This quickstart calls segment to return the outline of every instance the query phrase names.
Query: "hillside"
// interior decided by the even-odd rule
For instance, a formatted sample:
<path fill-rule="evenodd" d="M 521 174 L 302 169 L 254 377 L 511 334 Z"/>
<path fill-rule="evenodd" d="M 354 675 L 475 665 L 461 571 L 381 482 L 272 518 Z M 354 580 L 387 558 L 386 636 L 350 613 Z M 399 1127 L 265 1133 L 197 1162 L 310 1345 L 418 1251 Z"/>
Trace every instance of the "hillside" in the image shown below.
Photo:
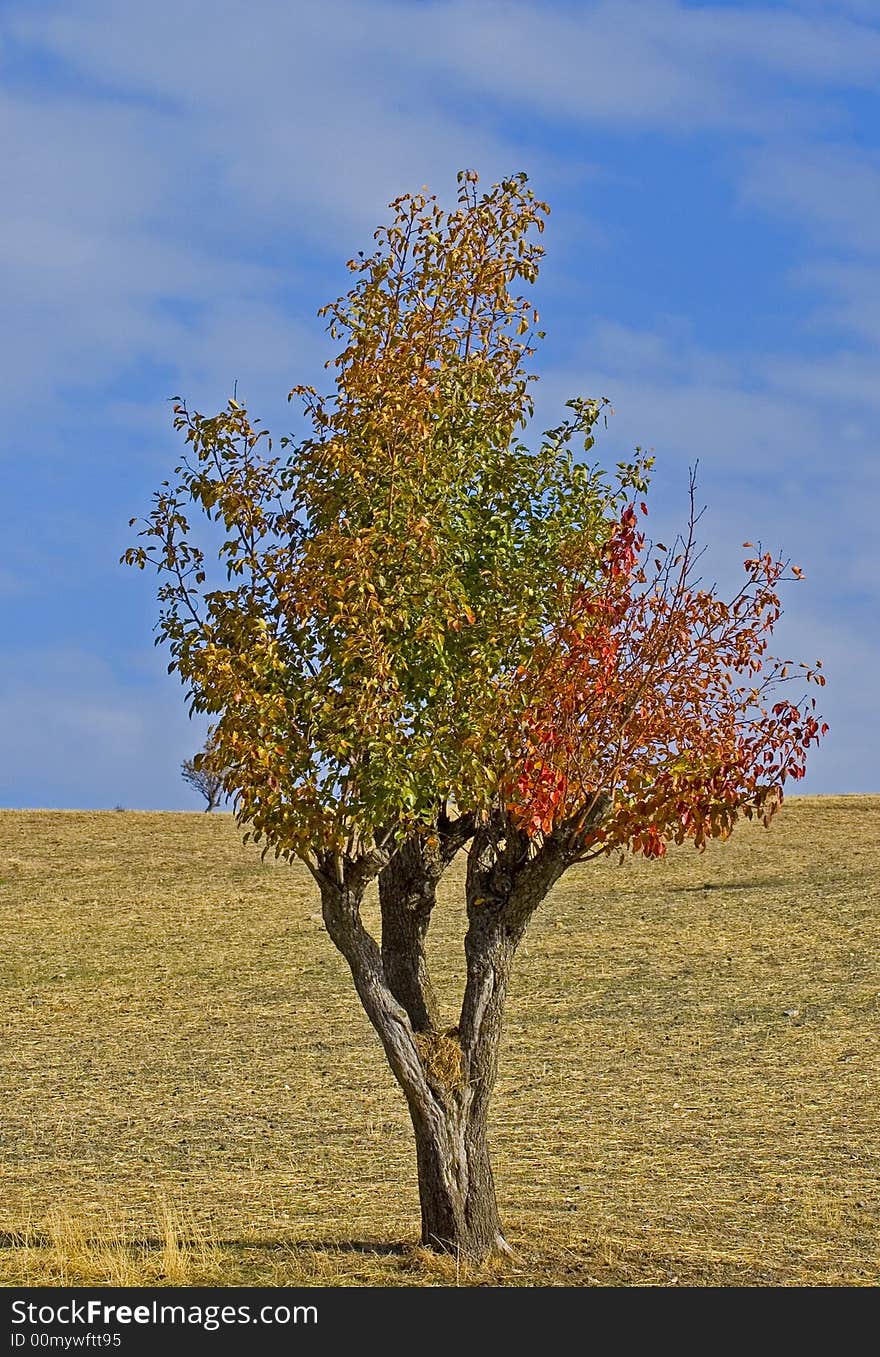
<path fill-rule="evenodd" d="M 0 1063 L 0 1283 L 204 1281 L 235 1284 L 447 1284 L 455 1265 L 418 1251 L 418 1204 L 407 1111 L 352 991 L 348 972 L 321 928 L 316 891 L 306 871 L 260 860 L 225 814 L 0 811 L 0 934 L 3 940 Z M 791 799 L 768 832 L 746 825 L 725 845 L 674 851 L 661 863 L 603 861 L 569 873 L 542 909 L 518 957 L 494 1109 L 494 1152 L 499 1201 L 516 1257 L 458 1280 L 514 1284 L 853 1285 L 880 1281 L 880 797 Z M 442 888 L 432 955 L 451 1023 L 462 981 L 457 863 Z"/>

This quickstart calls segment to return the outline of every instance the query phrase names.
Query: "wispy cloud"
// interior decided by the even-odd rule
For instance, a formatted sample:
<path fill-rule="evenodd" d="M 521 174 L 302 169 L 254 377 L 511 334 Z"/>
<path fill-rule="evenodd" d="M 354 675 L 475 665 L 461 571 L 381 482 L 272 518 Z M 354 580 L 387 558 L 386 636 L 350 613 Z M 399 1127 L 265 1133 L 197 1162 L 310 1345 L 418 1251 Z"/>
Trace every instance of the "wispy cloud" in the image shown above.
<path fill-rule="evenodd" d="M 802 230 L 823 245 L 853 250 L 861 255 L 874 256 L 880 253 L 880 153 L 831 142 L 819 146 L 782 141 L 770 144 L 749 153 L 740 191 L 744 201 L 798 222 Z"/>
<path fill-rule="evenodd" d="M 553 115 L 610 121 L 619 128 L 640 126 L 689 134 L 722 128 L 766 134 L 768 113 L 785 113 L 790 121 L 806 125 L 823 116 L 815 101 L 817 89 L 830 90 L 839 84 L 872 87 L 880 71 L 880 33 L 842 15 L 803 15 L 769 6 L 739 7 L 679 4 L 664 0 L 613 0 L 587 5 L 496 3 L 477 6 L 458 0 L 419 12 L 408 6 L 395 7 L 398 18 L 405 12 L 407 37 L 431 31 L 428 45 L 415 48 L 435 64 L 442 62 L 473 84 Z M 810 82 L 814 98 L 805 105 L 783 81 L 795 86 Z"/>
<path fill-rule="evenodd" d="M 133 691 L 129 677 L 94 655 L 74 648 L 48 647 L 7 651 L 0 679 L 0 732 L 3 736 L 0 763 L 0 805 L 101 808 L 185 808 L 194 803 L 179 778 L 180 749 L 192 753 L 203 742 L 200 727 L 190 723 L 174 689 L 153 680 L 140 683 Z"/>

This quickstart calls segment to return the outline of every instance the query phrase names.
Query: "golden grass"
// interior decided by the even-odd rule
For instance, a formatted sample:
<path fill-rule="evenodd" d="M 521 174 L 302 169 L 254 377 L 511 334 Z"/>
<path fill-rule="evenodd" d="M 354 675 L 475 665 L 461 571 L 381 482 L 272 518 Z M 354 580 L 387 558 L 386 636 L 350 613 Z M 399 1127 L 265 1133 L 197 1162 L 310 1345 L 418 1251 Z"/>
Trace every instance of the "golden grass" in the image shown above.
<path fill-rule="evenodd" d="M 0 811 L 0 1284 L 527 1285 L 874 1285 L 880 1280 L 880 964 L 880 797 L 791 799 L 768 832 L 748 826 L 702 855 L 679 849 L 663 862 L 596 863 L 567 874 L 537 918 L 518 957 L 494 1108 L 493 1141 L 500 1205 L 515 1257 L 470 1270 L 418 1248 L 418 1206 L 407 1112 L 338 956 L 321 928 L 316 891 L 304 870 L 259 860 L 227 815 Z M 462 985 L 459 865 L 443 883 L 432 960 L 451 1024 Z"/>
<path fill-rule="evenodd" d="M 461 1088 L 462 1080 L 462 1050 L 457 1027 L 442 1032 L 422 1033 L 415 1033 L 415 1042 L 418 1049 L 421 1062 L 426 1072 L 430 1084 L 445 1089 Z"/>
<path fill-rule="evenodd" d="M 181 1286 L 216 1283 L 221 1275 L 222 1251 L 189 1214 L 163 1197 L 157 1202 L 153 1236 L 130 1238 L 125 1223 L 108 1218 L 86 1226 L 83 1220 L 62 1207 L 53 1206 L 46 1215 L 42 1228 L 27 1225 L 7 1235 L 4 1264 L 0 1277 L 5 1285 L 44 1285 Z"/>

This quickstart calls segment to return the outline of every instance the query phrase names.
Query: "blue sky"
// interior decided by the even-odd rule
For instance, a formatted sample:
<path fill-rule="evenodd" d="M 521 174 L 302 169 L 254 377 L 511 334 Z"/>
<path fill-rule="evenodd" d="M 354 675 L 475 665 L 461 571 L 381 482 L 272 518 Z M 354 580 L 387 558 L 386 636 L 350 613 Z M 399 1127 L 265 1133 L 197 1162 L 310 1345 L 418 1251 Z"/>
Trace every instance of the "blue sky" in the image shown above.
<path fill-rule="evenodd" d="M 823 658 L 830 679 L 821 704 L 832 729 L 799 791 L 880 793 L 880 740 L 874 695 L 880 666 L 877 427 L 880 408 L 880 8 L 875 0 L 824 0 L 756 4 L 613 0 L 606 3 L 344 0 L 152 0 L 149 5 L 80 0 L 75 4 L 0 3 L 2 386 L 0 513 L 0 806 L 197 808 L 178 767 L 200 745 L 204 727 L 188 722 L 182 692 L 153 644 L 154 581 L 117 565 L 132 514 L 143 512 L 178 450 L 166 397 L 179 393 L 206 412 L 237 390 L 276 435 L 292 429 L 286 393 L 295 382 L 321 383 L 329 344 L 315 310 L 349 285 L 343 261 L 368 243 L 392 196 L 426 185 L 451 206 L 457 169 L 474 166 L 485 183 L 522 169 L 552 210 L 537 301 L 548 336 L 537 357 L 539 423 L 551 424 L 570 395 L 609 396 L 616 412 L 597 452 L 610 466 L 640 444 L 656 452 L 652 525 L 665 536 L 685 515 L 688 467 L 698 459 L 707 574 L 733 582 L 745 539 L 762 541 L 802 565 L 807 581 L 789 589 L 776 649 L 798 659 Z"/>

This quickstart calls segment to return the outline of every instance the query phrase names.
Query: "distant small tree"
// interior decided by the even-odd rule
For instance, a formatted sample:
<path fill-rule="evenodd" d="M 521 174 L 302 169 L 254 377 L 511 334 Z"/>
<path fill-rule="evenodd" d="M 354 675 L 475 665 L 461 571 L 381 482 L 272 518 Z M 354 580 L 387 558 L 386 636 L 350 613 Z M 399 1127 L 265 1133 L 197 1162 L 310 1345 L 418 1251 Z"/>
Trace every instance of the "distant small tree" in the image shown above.
<path fill-rule="evenodd" d="M 183 779 L 207 800 L 206 813 L 216 808 L 227 794 L 224 785 L 224 769 L 222 759 L 215 745 L 210 739 L 204 749 L 192 758 L 184 760 L 181 766 Z"/>
<path fill-rule="evenodd" d="M 300 386 L 312 434 L 282 456 L 235 399 L 213 418 L 175 404 L 175 424 L 187 444 L 126 562 L 159 571 L 160 629 L 195 710 L 215 716 L 214 736 L 239 822 L 278 856 L 303 860 L 319 887 L 326 931 L 349 965 L 356 990 L 405 1096 L 413 1122 L 424 1243 L 476 1260 L 504 1247 L 486 1134 L 513 958 L 535 911 L 568 868 L 611 851 L 661 857 L 668 843 L 727 837 L 741 816 L 770 822 L 788 778 L 802 778 L 808 749 L 825 733 L 808 698 L 779 698 L 790 667 L 766 654 L 787 565 L 756 548 L 745 562 L 746 581 L 728 602 L 695 577 L 694 505 L 683 541 L 651 548 L 639 529 L 650 461 L 621 462 L 612 481 L 573 453 L 573 439 L 589 452 L 604 401 L 572 399 L 569 417 L 525 447 L 516 434 L 533 413 L 525 364 L 538 317 L 514 286 L 536 278 L 545 209 L 518 174 L 479 196 L 474 172 L 461 174 L 458 208 L 447 214 L 422 195 L 399 198 L 372 254 L 349 261 L 355 285 L 329 308 L 331 337 L 342 340 L 331 396 Z M 439 880 L 462 850 L 467 850 L 464 994 L 456 1024 L 448 1027 L 432 984 L 426 946 Z M 189 527 L 193 512 L 207 519 L 209 543 L 220 529 L 219 572 Z M 370 881 L 378 884 L 382 939 L 374 937 L 360 909 Z"/>

